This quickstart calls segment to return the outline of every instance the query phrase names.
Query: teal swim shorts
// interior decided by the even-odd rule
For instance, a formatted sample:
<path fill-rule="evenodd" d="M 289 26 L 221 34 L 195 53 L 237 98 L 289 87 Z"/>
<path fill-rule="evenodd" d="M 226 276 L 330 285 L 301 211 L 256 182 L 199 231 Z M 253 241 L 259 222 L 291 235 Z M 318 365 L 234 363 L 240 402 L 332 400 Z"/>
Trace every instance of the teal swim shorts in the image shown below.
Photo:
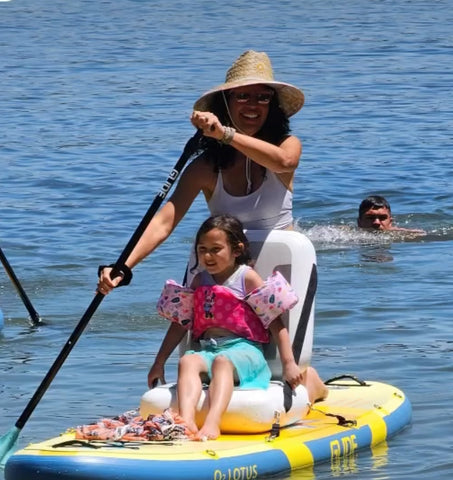
<path fill-rule="evenodd" d="M 218 338 L 200 339 L 201 350 L 197 351 L 193 350 L 189 350 L 184 354 L 198 354 L 204 359 L 207 365 L 208 373 L 208 377 L 212 379 L 212 364 L 216 356 L 222 355 L 226 357 L 231 361 L 235 368 L 240 388 L 257 388 L 266 389 L 269 385 L 271 377 L 271 372 L 266 360 L 260 343 L 251 341 L 240 337 L 216 337 Z"/>

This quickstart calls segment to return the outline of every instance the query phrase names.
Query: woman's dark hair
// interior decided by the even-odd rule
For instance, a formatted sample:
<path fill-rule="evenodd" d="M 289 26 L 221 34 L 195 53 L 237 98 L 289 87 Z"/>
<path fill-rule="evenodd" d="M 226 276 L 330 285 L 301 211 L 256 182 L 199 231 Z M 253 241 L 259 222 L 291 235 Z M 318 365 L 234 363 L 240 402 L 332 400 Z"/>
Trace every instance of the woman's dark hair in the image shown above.
<path fill-rule="evenodd" d="M 266 141 L 275 145 L 279 145 L 290 133 L 289 120 L 279 106 L 278 101 L 278 95 L 274 94 L 269 105 L 269 112 L 266 120 L 260 131 L 256 134 L 256 138 Z M 227 168 L 234 162 L 233 147 L 223 144 L 213 139 L 209 139 L 206 143 L 205 156 L 214 165 L 214 169 L 217 173 L 221 169 Z M 224 125 L 233 127 L 225 102 L 229 92 L 218 92 L 214 95 L 209 109 L 218 117 L 220 122 Z"/>
<path fill-rule="evenodd" d="M 197 249 L 201 236 L 216 228 L 222 231 L 226 234 L 228 242 L 231 247 L 232 251 L 239 251 L 240 253 L 235 260 L 235 265 L 249 264 L 251 260 L 251 256 L 249 248 L 249 242 L 243 230 L 243 225 L 236 217 L 229 215 L 219 215 L 215 216 L 212 216 L 205 220 L 200 227 L 196 235 L 195 244 L 196 262 L 195 266 L 191 268 L 191 273 L 198 267 L 199 263 Z M 240 246 L 241 242 L 243 246 Z"/>

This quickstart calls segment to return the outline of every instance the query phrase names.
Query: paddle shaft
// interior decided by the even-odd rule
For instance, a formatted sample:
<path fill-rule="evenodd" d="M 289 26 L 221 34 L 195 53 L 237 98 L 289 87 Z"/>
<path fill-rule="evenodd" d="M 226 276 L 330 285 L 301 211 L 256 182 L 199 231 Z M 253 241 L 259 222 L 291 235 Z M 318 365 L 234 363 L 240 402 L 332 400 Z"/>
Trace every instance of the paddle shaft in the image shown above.
<path fill-rule="evenodd" d="M 38 325 L 41 321 L 39 314 L 37 313 L 19 281 L 1 248 L 0 249 L 0 260 L 2 263 L 8 276 L 16 289 L 28 312 L 33 325 Z"/>
<path fill-rule="evenodd" d="M 66 359 L 83 332 L 93 315 L 105 296 L 98 292 L 95 296 L 66 343 L 21 415 L 15 425 L 18 429 L 22 429 Z M 153 217 L 157 211 L 188 160 L 196 150 L 198 145 L 199 140 L 202 136 L 202 132 L 197 130 L 197 133 L 188 141 L 180 158 L 169 175 L 167 179 L 127 244 L 117 261 L 113 270 L 117 269 L 124 264 L 132 252 Z"/>

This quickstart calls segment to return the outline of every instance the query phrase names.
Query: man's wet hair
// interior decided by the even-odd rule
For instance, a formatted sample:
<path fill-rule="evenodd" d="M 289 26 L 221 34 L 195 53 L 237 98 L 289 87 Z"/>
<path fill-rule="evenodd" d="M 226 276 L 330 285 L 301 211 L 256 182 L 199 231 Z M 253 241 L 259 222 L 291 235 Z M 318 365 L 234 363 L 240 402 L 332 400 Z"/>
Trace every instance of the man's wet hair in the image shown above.
<path fill-rule="evenodd" d="M 361 218 L 363 214 L 367 211 L 371 209 L 376 210 L 382 208 L 387 208 L 390 214 L 391 212 L 391 208 L 389 203 L 383 196 L 375 195 L 371 195 L 364 199 L 361 203 L 359 207 L 359 218 Z"/>

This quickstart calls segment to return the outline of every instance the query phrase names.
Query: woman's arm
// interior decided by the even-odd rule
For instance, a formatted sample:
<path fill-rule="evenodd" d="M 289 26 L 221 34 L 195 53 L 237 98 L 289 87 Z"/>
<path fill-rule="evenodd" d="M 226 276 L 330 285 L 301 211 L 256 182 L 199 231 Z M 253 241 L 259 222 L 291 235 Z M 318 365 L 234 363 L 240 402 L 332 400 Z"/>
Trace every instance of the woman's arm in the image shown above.
<path fill-rule="evenodd" d="M 262 140 L 237 132 L 236 131 L 230 144 L 232 146 L 251 159 L 255 162 L 275 173 L 290 173 L 295 171 L 298 166 L 300 157 L 302 152 L 302 146 L 300 140 L 294 136 L 289 136 L 278 146 L 272 144 Z"/>
<path fill-rule="evenodd" d="M 270 170 L 275 173 L 291 173 L 295 171 L 298 166 L 300 157 L 302 152 L 302 145 L 300 141 L 297 137 L 290 135 L 278 146 L 270 143 L 236 131 L 231 141 L 230 145 L 257 163 Z M 191 121 L 194 126 L 203 130 L 203 135 L 220 140 L 223 136 L 226 128 L 221 124 L 217 116 L 210 112 L 202 112 L 196 111 L 192 113 Z"/>
<path fill-rule="evenodd" d="M 198 194 L 201 190 L 205 190 L 210 182 L 208 165 L 204 160 L 199 159 L 188 165 L 189 166 L 183 172 L 171 197 L 152 219 L 145 230 L 142 236 L 126 261 L 126 265 L 131 269 L 156 249 L 159 245 L 165 241 L 184 216 Z M 121 277 L 117 277 L 112 280 L 110 277 L 111 268 L 106 267 L 101 272 L 98 284 L 98 290 L 104 294 L 108 294 L 121 281 Z"/>
<path fill-rule="evenodd" d="M 144 233 L 126 262 L 131 269 L 147 256 L 164 241 L 165 241 L 185 215 L 199 192 L 203 189 L 205 182 L 206 168 L 199 162 L 194 162 L 185 169 L 178 182 L 174 192 L 166 203 L 150 222 Z"/>

